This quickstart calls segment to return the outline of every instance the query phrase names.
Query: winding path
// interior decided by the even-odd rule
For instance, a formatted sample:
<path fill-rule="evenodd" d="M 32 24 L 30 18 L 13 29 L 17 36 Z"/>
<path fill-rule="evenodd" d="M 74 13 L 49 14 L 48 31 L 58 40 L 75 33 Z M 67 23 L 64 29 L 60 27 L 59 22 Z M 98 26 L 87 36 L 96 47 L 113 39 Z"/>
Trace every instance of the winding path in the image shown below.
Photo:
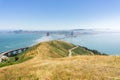
<path fill-rule="evenodd" d="M 73 50 L 79 47 L 80 46 L 76 46 L 76 47 L 71 48 L 73 49 L 69 49 L 69 55 L 67 56 L 71 57 L 72 55 L 72 50 Z"/>

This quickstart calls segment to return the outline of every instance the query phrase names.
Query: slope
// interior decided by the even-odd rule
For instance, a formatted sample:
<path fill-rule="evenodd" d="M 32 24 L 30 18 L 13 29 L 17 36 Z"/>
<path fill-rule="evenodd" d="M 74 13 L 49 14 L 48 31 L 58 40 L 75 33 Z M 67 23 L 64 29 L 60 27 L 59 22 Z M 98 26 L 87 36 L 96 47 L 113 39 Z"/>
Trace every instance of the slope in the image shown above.
<path fill-rule="evenodd" d="M 38 44 L 33 47 L 27 51 L 20 55 L 24 56 L 24 58 L 32 57 L 32 59 L 30 59 L 22 63 L 4 67 L 0 68 L 0 79 L 3 80 L 119 80 L 120 78 L 120 67 L 119 69 L 120 63 L 120 57 L 118 56 L 113 56 L 87 55 L 77 56 L 67 57 L 68 55 L 68 50 L 74 47 L 75 47 L 75 45 L 62 41 L 49 41 L 51 42 L 46 42 Z M 77 54 L 78 50 L 76 52 L 72 51 L 76 54 Z M 62 55 L 60 54 L 61 52 L 62 54 Z"/>

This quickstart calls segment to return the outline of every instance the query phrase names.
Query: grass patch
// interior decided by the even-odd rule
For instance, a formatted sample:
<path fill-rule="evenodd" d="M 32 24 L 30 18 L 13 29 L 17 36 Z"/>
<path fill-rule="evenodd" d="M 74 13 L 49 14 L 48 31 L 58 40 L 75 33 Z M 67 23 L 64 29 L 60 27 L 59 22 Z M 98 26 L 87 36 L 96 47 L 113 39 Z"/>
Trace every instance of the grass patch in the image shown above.
<path fill-rule="evenodd" d="M 86 47 L 81 46 L 79 47 L 86 49 L 84 50 L 91 51 L 93 53 L 95 54 L 93 55 L 107 55 L 109 54 L 98 52 L 100 51 L 89 49 Z"/>
<path fill-rule="evenodd" d="M 0 67 L 8 66 L 11 65 L 21 63 L 32 58 L 33 57 L 24 57 L 25 52 L 22 53 L 17 55 L 13 57 L 9 57 L 9 59 L 10 60 L 6 61 L 0 63 Z"/>
<path fill-rule="evenodd" d="M 71 55 L 90 55 L 91 52 L 87 50 L 83 49 L 85 48 L 79 47 L 75 49 L 71 52 L 74 54 Z"/>

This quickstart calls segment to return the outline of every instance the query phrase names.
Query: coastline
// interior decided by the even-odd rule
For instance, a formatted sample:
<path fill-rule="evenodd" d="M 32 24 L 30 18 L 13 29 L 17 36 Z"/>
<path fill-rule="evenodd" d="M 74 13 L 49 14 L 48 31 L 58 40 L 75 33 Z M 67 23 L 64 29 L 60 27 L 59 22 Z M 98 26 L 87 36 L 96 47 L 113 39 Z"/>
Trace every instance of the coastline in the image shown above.
<path fill-rule="evenodd" d="M 117 36 L 114 32 L 114 34 L 107 34 L 103 33 L 105 34 L 101 34 L 85 35 L 80 35 L 82 36 L 72 38 L 68 38 L 68 37 L 63 39 L 63 38 L 60 37 L 65 37 L 63 35 L 59 37 L 59 35 L 51 35 L 50 37 L 46 37 L 46 36 L 42 34 L 43 35 L 39 34 L 28 34 L 26 35 L 25 33 L 25 37 L 24 38 L 24 34 L 14 34 L 16 35 L 12 34 L 13 35 L 9 34 L 11 35 L 8 34 L 8 35 L 4 37 L 10 36 L 11 37 L 9 41 L 9 37 L 7 41 L 7 37 L 5 40 L 1 40 L 0 50 L 0 52 L 5 52 L 9 50 L 12 50 L 17 48 L 26 47 L 30 47 L 37 44 L 37 43 L 53 40 L 58 40 L 58 39 L 66 41 L 72 43 L 76 45 L 84 46 L 90 49 L 98 50 L 99 51 L 103 53 L 106 53 L 110 55 L 118 55 L 119 57 L 120 53 L 119 47 L 120 45 L 119 46 L 120 40 L 120 38 L 117 37 L 120 36 L 120 34 L 117 34 Z M 112 35 L 113 35 L 115 39 L 113 40 L 109 39 L 109 36 Z M 2 36 L 1 34 L 1 39 L 2 39 L 3 34 Z M 27 35 L 28 39 L 26 39 L 26 37 Z M 13 39 L 15 41 L 10 41 Z M 34 37 L 35 36 L 37 37 Z M 22 40 L 23 39 L 25 40 Z M 18 40 L 20 41 L 17 41 Z"/>
<path fill-rule="evenodd" d="M 27 45 L 22 47 L 11 49 L 10 49 L 6 51 L 3 51 L 6 52 L 12 50 L 13 50 L 25 47 L 31 47 L 39 43 L 43 42 L 47 42 L 53 40 L 55 40 L 50 36 L 42 36 L 42 37 L 33 41 L 33 43 L 28 46 Z M 0 54 L 3 53 L 3 52 L 0 52 Z"/>

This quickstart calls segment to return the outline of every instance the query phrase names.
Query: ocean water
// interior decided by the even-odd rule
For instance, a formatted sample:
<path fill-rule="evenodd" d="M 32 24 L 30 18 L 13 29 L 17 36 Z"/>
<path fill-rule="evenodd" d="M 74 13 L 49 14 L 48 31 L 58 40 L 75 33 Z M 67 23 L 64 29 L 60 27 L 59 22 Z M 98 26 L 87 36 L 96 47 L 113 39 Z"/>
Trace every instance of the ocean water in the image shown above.
<path fill-rule="evenodd" d="M 52 35 L 47 37 L 45 33 L 23 33 L 19 34 L 13 33 L 4 33 L 0 34 L 0 53 L 3 52 L 16 49 L 25 47 L 29 47 L 34 45 L 40 42 L 51 40 L 58 39 L 59 37 L 63 37 L 64 36 Z"/>
<path fill-rule="evenodd" d="M 89 48 L 90 49 L 94 49 L 99 51 L 103 53 L 106 53 L 112 55 L 120 55 L 120 33 L 100 33 L 98 34 L 88 34 L 80 35 L 76 37 L 68 37 L 62 40 L 64 40 L 70 42 L 74 44 L 84 46 Z M 26 47 L 34 45 L 40 42 L 43 42 L 44 41 L 57 39 L 65 37 L 65 35 L 60 35 L 54 34 L 50 35 L 52 36 L 46 37 L 45 34 L 31 33 L 27 34 L 29 33 L 19 34 L 11 33 L 7 34 L 9 33 L 3 33 L 5 34 L 0 34 L 0 52 L 2 52 L 15 49 L 23 47 Z"/>
<path fill-rule="evenodd" d="M 27 34 L 22 34 L 8 33 L 2 33 L 4 34 L 0 34 L 0 52 L 2 52 L 15 49 L 25 47 L 35 45 L 33 44 L 37 43 L 37 40 L 41 38 L 43 35 L 41 34 L 37 34 L 33 33 L 35 34 L 31 33 Z"/>
<path fill-rule="evenodd" d="M 90 49 L 94 49 L 100 51 L 98 52 L 106 53 L 112 55 L 120 55 L 120 33 L 100 33 L 98 34 L 82 35 L 78 37 L 72 38 L 67 38 L 66 41 L 68 41 L 77 45 L 85 46 L 86 47 Z"/>

